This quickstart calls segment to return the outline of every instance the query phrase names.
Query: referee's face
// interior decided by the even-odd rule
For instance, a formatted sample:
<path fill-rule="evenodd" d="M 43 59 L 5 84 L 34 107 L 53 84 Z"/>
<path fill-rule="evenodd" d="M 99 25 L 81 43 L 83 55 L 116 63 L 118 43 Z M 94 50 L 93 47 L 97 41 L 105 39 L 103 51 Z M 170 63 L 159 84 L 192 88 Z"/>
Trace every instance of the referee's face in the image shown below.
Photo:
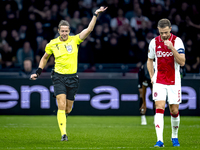
<path fill-rule="evenodd" d="M 60 30 L 59 28 L 58 31 L 60 35 L 60 40 L 62 41 L 66 41 L 68 38 L 68 36 L 70 32 L 69 26 L 60 26 Z"/>
<path fill-rule="evenodd" d="M 171 35 L 170 31 L 171 33 L 171 27 L 166 26 L 168 27 L 162 28 L 158 27 L 159 32 L 161 36 L 161 39 L 164 41 L 169 39 Z"/>

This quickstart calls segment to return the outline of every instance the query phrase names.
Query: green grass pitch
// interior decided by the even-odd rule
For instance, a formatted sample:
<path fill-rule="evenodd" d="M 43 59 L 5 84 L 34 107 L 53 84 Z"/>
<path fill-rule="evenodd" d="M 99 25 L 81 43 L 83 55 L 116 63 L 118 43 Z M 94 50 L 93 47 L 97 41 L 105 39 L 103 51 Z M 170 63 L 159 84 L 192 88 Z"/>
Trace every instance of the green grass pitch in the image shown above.
<path fill-rule="evenodd" d="M 8 150 L 6 149 L 15 150 L 22 150 L 26 149 L 29 150 L 33 149 L 42 150 L 68 149 L 73 150 L 77 149 L 80 150 L 107 150 L 131 149 L 135 150 L 158 149 L 153 147 L 156 142 L 156 138 L 155 129 L 153 123 L 153 116 L 147 116 L 147 126 L 140 126 L 140 116 L 69 116 L 67 120 L 67 129 L 69 140 L 70 141 L 60 142 L 61 137 L 57 122 L 56 116 L 0 116 L 0 150 Z M 181 117 L 181 122 L 179 130 L 179 141 L 182 147 L 172 147 L 171 138 L 171 132 L 170 117 L 166 116 L 164 120 L 165 124 L 164 129 L 164 143 L 165 147 L 159 149 L 174 150 L 187 150 L 200 149 L 200 117 Z"/>

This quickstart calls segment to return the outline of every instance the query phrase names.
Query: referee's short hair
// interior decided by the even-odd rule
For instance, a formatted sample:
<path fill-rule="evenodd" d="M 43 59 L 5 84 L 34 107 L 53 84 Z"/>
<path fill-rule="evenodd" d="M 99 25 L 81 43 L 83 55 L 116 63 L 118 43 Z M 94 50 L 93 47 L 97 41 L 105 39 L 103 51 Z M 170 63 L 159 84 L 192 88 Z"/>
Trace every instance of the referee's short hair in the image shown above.
<path fill-rule="evenodd" d="M 158 25 L 159 28 L 164 28 L 168 26 L 170 28 L 171 27 L 171 23 L 168 19 L 164 18 L 164 19 L 159 20 Z"/>
<path fill-rule="evenodd" d="M 58 26 L 58 28 L 59 30 L 61 26 L 69 26 L 70 29 L 70 23 L 69 25 L 68 21 L 64 20 L 61 20 Z"/>

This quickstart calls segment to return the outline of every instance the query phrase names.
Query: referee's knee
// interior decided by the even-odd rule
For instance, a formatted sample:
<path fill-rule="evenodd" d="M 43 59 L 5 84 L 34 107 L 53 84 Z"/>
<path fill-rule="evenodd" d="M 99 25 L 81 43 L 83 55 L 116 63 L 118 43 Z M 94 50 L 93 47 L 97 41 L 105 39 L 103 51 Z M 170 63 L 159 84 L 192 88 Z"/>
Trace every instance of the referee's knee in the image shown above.
<path fill-rule="evenodd" d="M 61 101 L 57 101 L 58 103 L 58 109 L 61 110 L 65 110 L 66 108 L 66 102 Z"/>

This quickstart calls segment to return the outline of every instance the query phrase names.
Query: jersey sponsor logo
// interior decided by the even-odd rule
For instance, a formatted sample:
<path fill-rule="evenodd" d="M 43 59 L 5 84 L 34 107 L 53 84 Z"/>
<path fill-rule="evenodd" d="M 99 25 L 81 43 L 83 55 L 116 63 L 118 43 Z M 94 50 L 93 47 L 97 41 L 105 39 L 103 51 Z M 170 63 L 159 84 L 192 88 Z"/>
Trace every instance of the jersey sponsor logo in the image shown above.
<path fill-rule="evenodd" d="M 69 53 L 71 53 L 73 49 L 72 50 L 72 45 L 67 45 L 69 46 L 65 45 L 66 48 Z"/>
<path fill-rule="evenodd" d="M 157 51 L 156 55 L 157 53 L 157 57 L 168 57 L 173 56 L 173 53 L 171 52 L 167 52 Z"/>

